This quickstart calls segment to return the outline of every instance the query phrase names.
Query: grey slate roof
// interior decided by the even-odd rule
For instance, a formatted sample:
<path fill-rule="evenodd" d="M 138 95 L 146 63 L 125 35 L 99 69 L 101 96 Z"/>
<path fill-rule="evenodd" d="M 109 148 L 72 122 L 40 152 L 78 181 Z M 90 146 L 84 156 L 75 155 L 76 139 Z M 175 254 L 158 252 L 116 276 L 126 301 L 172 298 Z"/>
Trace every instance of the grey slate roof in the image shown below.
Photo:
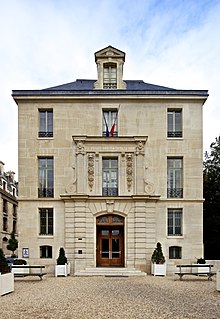
<path fill-rule="evenodd" d="M 74 82 L 73 82 L 45 89 L 44 90 L 71 90 L 93 90 L 94 88 L 94 84 L 97 80 L 90 80 L 78 79 Z M 127 87 L 125 91 L 144 90 L 156 91 L 161 90 L 175 90 L 170 88 L 146 83 L 142 80 L 125 80 Z"/>
<path fill-rule="evenodd" d="M 96 80 L 79 79 L 74 82 L 69 83 L 40 90 L 13 90 L 11 95 L 15 98 L 21 96 L 65 96 L 81 96 L 85 95 L 92 96 L 124 95 L 122 96 L 129 95 L 147 95 L 145 96 L 154 95 L 166 95 L 178 96 L 187 95 L 208 97 L 208 90 L 181 90 L 165 87 L 147 83 L 141 80 L 125 80 L 127 87 L 126 89 L 94 89 L 94 84 Z"/>

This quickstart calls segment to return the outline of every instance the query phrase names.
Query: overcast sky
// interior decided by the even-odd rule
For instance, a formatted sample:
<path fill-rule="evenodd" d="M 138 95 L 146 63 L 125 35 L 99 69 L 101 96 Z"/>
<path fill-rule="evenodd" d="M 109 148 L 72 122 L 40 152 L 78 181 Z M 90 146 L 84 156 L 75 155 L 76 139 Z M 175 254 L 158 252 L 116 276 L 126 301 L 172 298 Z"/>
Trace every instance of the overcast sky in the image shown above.
<path fill-rule="evenodd" d="M 11 96 L 12 90 L 29 89 L 41 89 L 81 79 L 96 79 L 96 65 L 94 59 L 95 52 L 109 45 L 118 48 L 126 53 L 126 59 L 124 69 L 124 80 L 139 79 L 149 83 L 165 86 L 177 89 L 208 89 L 210 95 L 204 106 L 204 151 L 209 151 L 209 146 L 220 133 L 220 4 L 220 0 L 79 0 L 0 0 L 0 158 L 5 164 L 5 170 L 14 170 L 18 179 L 17 164 L 17 106 Z"/>

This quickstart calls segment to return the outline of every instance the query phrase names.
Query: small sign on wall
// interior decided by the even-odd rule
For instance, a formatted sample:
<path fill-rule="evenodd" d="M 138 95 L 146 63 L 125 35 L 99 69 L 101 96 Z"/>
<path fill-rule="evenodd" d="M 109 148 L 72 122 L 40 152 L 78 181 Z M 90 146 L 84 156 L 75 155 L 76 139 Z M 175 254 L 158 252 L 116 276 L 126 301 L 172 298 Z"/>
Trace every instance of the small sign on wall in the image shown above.
<path fill-rule="evenodd" d="M 29 248 L 22 248 L 22 257 L 25 258 L 29 258 Z"/>

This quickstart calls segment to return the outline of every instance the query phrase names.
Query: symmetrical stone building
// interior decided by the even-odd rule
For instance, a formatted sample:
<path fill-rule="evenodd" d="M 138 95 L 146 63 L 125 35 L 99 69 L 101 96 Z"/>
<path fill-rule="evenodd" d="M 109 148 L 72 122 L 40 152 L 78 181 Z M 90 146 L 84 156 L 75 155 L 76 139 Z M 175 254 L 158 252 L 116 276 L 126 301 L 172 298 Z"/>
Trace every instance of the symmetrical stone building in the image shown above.
<path fill-rule="evenodd" d="M 14 178 L 15 173 L 13 171 L 5 172 L 4 169 L 4 163 L 0 160 L 0 231 L 1 237 L 0 248 L 2 248 L 5 255 L 10 255 L 13 253 L 7 250 L 7 245 L 10 238 L 11 233 L 14 232 L 15 236 L 17 235 L 17 211 L 18 203 L 17 198 L 18 192 L 18 184 Z"/>
<path fill-rule="evenodd" d="M 60 247 L 64 247 L 69 261 L 71 261 L 71 273 L 75 274 L 86 269 L 101 267 L 118 267 L 133 268 L 149 272 L 151 256 L 157 242 L 161 242 L 167 265 L 168 273 L 174 269 L 174 265 L 182 261 L 193 261 L 197 257 L 203 256 L 203 222 L 202 213 L 203 199 L 202 188 L 203 136 L 202 107 L 208 96 L 207 90 L 178 90 L 146 83 L 140 80 L 123 80 L 123 67 L 125 60 L 125 53 L 113 47 L 109 46 L 95 53 L 95 61 L 97 65 L 97 80 L 78 80 L 74 82 L 42 90 L 13 90 L 13 97 L 18 106 L 19 136 L 19 254 L 29 258 L 29 263 L 44 263 L 53 271 Z"/>

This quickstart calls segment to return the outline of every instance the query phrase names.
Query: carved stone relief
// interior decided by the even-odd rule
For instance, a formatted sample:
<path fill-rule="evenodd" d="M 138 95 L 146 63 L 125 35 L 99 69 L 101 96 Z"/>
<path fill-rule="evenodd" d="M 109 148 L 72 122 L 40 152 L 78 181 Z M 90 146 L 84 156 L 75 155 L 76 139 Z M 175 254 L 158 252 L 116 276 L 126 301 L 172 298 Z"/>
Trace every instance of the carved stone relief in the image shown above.
<path fill-rule="evenodd" d="M 94 184 L 94 161 L 95 155 L 93 153 L 89 153 L 88 156 L 88 183 L 90 191 L 92 191 Z"/>
<path fill-rule="evenodd" d="M 145 168 L 144 186 L 144 190 L 147 195 L 153 195 L 155 192 L 154 184 L 150 182 L 147 178 L 147 173 L 148 165 L 146 165 Z"/>
<path fill-rule="evenodd" d="M 127 182 L 127 186 L 129 193 L 131 190 L 131 188 L 133 180 L 133 155 L 129 153 L 129 154 L 126 155 L 126 174 Z"/>
<path fill-rule="evenodd" d="M 85 153 L 85 149 L 84 142 L 82 140 L 78 140 L 77 142 L 76 140 L 76 155 L 80 154 L 84 155 Z"/>
<path fill-rule="evenodd" d="M 144 148 L 145 142 L 141 141 L 137 141 L 136 144 L 136 155 L 144 155 L 145 151 L 144 153 Z"/>
<path fill-rule="evenodd" d="M 75 164 L 72 165 L 73 173 L 73 177 L 72 181 L 73 179 L 72 183 L 68 184 L 66 187 L 65 192 L 69 194 L 73 194 L 76 193 L 76 177 L 75 168 Z"/>

